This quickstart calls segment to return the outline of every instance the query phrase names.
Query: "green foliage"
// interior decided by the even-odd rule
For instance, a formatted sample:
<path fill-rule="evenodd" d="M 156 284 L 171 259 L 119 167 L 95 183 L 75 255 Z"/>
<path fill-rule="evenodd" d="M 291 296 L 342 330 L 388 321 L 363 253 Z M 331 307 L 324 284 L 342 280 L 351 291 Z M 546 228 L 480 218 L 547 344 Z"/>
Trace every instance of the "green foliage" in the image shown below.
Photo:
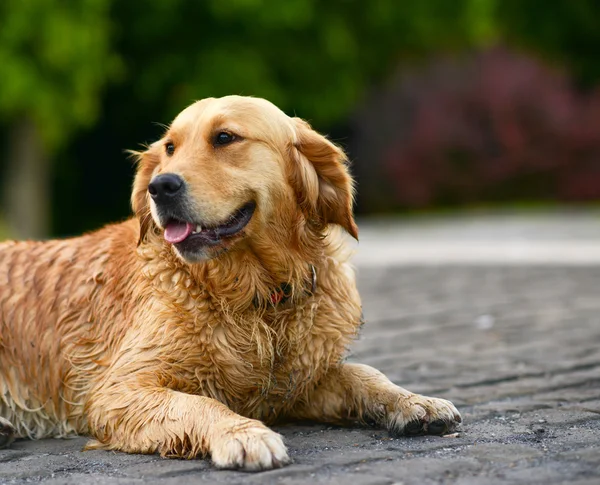
<path fill-rule="evenodd" d="M 110 25 L 108 15 L 109 0 L 78 0 L 73 2 L 60 0 L 2 0 L 0 4 L 0 80 L 0 115 L 7 122 L 22 117 L 32 118 L 38 125 L 47 147 L 53 148 L 65 142 L 74 129 L 81 125 L 89 125 L 95 120 L 99 110 L 99 95 L 106 82 L 118 72 L 118 59 L 109 49 Z"/>
<path fill-rule="evenodd" d="M 470 38 L 475 45 L 485 45 L 495 43 L 498 39 L 498 27 L 496 19 L 497 0 L 469 0 L 465 6 L 465 26 L 470 36 Z"/>
<path fill-rule="evenodd" d="M 520 46 L 537 55 L 542 56 L 573 74 L 580 85 L 586 87 L 591 87 L 597 84 L 600 79 L 600 64 L 597 59 L 600 51 L 600 3 L 596 0 L 530 0 L 526 2 L 519 0 L 501 0 L 497 6 L 497 23 L 507 43 Z"/>
<path fill-rule="evenodd" d="M 160 98 L 168 119 L 194 99 L 236 93 L 267 97 L 286 110 L 310 118 L 320 127 L 330 126 L 343 119 L 362 97 L 368 86 L 394 69 L 399 60 L 419 58 L 428 52 L 441 49 L 459 49 L 488 40 L 493 34 L 491 15 L 494 0 L 432 0 L 425 2 L 400 2 L 396 0 L 285 0 L 209 0 L 205 1 L 173 0 L 168 2 L 131 0 L 114 4 L 114 19 L 120 26 L 118 49 L 126 59 L 128 81 L 139 102 L 151 103 Z"/>
<path fill-rule="evenodd" d="M 35 120 L 52 155 L 58 157 L 53 165 L 55 226 L 60 232 L 75 232 L 126 215 L 131 171 L 121 151 L 155 139 L 160 131 L 151 121 L 168 122 L 185 106 L 197 99 L 234 93 L 266 97 L 290 113 L 309 119 L 317 129 L 342 135 L 352 113 L 369 99 L 369 91 L 384 89 L 396 70 L 428 60 L 432 54 L 463 52 L 498 43 L 518 46 L 536 55 L 540 54 L 566 70 L 573 72 L 581 85 L 594 86 L 600 78 L 597 54 L 600 49 L 600 3 L 595 0 L 418 0 L 145 0 L 0 0 L 0 126 L 7 127 L 25 116 Z M 113 177 L 112 196 L 107 198 L 103 187 L 91 187 L 85 182 L 106 176 Z M 70 210 L 74 216 L 68 221 L 62 216 Z M 88 131 L 78 129 L 85 125 L 94 128 Z M 82 204 L 74 209 L 73 198 Z"/>
<path fill-rule="evenodd" d="M 64 141 L 77 126 L 91 124 L 98 114 L 100 94 L 108 81 L 120 77 L 135 102 L 155 107 L 155 117 L 167 120 L 186 104 L 203 97 L 237 93 L 264 96 L 289 111 L 311 118 L 320 128 L 339 123 L 362 98 L 369 87 L 385 78 L 401 61 L 418 60 L 437 50 L 458 50 L 493 43 L 500 38 L 540 51 L 571 66 L 588 85 L 600 77 L 600 65 L 595 61 L 600 35 L 600 17 L 596 0 L 558 0 L 554 2 L 507 0 L 433 0 L 414 2 L 391 0 L 201 0 L 128 0 L 113 2 L 106 0 L 3 0 L 0 4 L 0 79 L 0 116 L 10 120 L 23 114 L 34 118 L 42 127 L 47 142 L 54 146 Z"/>

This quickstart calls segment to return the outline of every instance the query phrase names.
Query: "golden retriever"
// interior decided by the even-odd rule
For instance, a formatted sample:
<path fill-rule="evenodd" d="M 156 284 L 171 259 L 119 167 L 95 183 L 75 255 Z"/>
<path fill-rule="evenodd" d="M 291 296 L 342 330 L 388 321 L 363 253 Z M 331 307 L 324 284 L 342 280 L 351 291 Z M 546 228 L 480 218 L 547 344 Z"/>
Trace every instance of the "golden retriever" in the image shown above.
<path fill-rule="evenodd" d="M 216 467 L 264 471 L 290 462 L 281 436 L 265 425 L 284 420 L 313 420 L 331 423 L 374 423 L 396 434 L 441 434 L 452 431 L 462 418 L 450 401 L 417 395 L 395 385 L 373 367 L 343 362 L 349 346 L 361 324 L 361 307 L 345 233 L 358 238 L 352 212 L 353 186 L 343 151 L 300 119 L 289 117 L 266 100 L 232 96 L 196 102 L 178 115 L 163 137 L 140 154 L 131 198 L 136 217 L 77 238 L 39 242 L 6 242 L 0 245 L 0 443 L 5 446 L 15 437 L 37 438 L 89 434 L 93 437 L 86 448 L 189 458 L 210 455 Z"/>

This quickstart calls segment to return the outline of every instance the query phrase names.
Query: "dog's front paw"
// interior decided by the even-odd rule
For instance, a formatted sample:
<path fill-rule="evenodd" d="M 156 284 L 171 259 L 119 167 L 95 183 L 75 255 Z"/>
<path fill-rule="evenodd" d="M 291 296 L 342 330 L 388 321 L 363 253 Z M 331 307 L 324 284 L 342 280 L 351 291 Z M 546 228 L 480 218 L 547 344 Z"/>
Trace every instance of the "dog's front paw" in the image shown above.
<path fill-rule="evenodd" d="M 221 433 L 216 433 L 211 444 L 211 457 L 214 464 L 219 468 L 238 469 L 249 471 L 257 471 L 282 467 L 290 462 L 282 437 L 259 422 L 252 420 L 248 420 L 241 425 L 223 426 Z"/>
<path fill-rule="evenodd" d="M 451 401 L 414 394 L 409 396 L 402 396 L 396 403 L 392 412 L 388 413 L 387 420 L 387 427 L 391 434 L 413 436 L 426 434 L 433 435 L 441 435 L 453 432 L 462 421 L 460 414 Z"/>

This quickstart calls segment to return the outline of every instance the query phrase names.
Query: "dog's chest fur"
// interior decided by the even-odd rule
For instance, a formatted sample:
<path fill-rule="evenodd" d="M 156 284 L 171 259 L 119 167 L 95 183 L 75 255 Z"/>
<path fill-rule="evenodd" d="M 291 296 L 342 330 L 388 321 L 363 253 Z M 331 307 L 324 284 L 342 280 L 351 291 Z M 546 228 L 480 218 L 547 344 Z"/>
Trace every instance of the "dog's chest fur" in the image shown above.
<path fill-rule="evenodd" d="M 360 304 L 353 281 L 346 280 L 354 275 L 345 268 L 339 268 L 334 264 L 312 294 L 300 292 L 284 304 L 257 308 L 251 304 L 241 308 L 211 291 L 186 281 L 190 276 L 176 274 L 177 270 L 165 268 L 148 271 L 160 299 L 168 303 L 158 317 L 165 322 L 169 353 L 160 357 L 161 361 L 169 363 L 164 373 L 164 384 L 182 391 L 212 397 L 227 404 L 231 409 L 241 414 L 268 422 L 274 421 L 316 384 L 328 368 L 337 364 L 344 358 L 348 345 L 356 334 L 360 321 Z M 173 281 L 182 282 L 180 294 L 173 294 L 173 286 L 164 283 Z"/>

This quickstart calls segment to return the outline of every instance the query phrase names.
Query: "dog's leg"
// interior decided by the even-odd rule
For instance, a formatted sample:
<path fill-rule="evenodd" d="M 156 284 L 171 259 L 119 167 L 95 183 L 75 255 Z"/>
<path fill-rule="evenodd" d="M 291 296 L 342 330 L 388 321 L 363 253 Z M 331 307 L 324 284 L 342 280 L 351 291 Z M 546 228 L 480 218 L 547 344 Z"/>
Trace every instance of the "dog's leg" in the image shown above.
<path fill-rule="evenodd" d="M 0 418 L 0 449 L 7 447 L 11 444 L 15 437 L 16 431 L 13 425 L 7 420 L 1 417 Z"/>
<path fill-rule="evenodd" d="M 132 389 L 117 391 L 113 388 L 111 392 L 100 392 L 94 395 L 90 404 L 90 432 L 98 439 L 87 444 L 85 449 L 109 449 L 135 453 L 159 453 L 164 456 L 186 458 L 210 454 L 215 465 L 222 468 L 234 468 L 252 471 L 277 468 L 289 462 L 287 452 L 280 435 L 271 430 L 259 421 L 240 416 L 221 403 L 211 398 L 187 394 L 164 388 L 142 389 Z"/>
<path fill-rule="evenodd" d="M 292 411 L 292 417 L 326 422 L 339 423 L 357 422 L 370 423 L 385 427 L 394 435 L 411 435 L 430 434 L 439 435 L 452 432 L 461 421 L 460 414 L 451 402 L 443 399 L 428 397 L 412 393 L 394 384 L 380 372 L 369 366 L 357 364 L 342 364 L 330 371 L 314 390 L 298 403 Z"/>

